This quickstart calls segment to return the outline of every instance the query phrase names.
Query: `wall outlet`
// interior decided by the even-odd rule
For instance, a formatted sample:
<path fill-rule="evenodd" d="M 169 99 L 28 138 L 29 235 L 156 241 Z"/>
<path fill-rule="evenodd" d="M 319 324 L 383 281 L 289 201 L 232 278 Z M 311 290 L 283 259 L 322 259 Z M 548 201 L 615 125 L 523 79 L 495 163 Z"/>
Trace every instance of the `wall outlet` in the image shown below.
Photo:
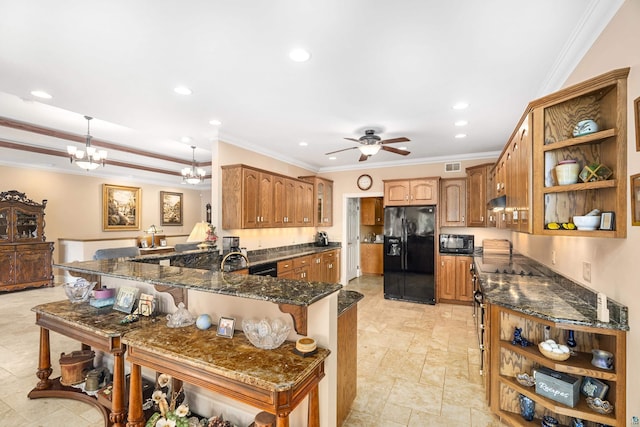
<path fill-rule="evenodd" d="M 634 425 L 640 425 L 640 418 L 637 416 L 632 416 L 631 419 L 631 424 Z"/>
<path fill-rule="evenodd" d="M 552 250 L 551 255 L 551 261 L 554 266 L 556 263 L 556 251 L 554 250 Z"/>
<path fill-rule="evenodd" d="M 583 278 L 585 281 L 590 283 L 591 281 L 591 264 L 592 263 L 584 261 L 586 262 L 583 262 Z"/>

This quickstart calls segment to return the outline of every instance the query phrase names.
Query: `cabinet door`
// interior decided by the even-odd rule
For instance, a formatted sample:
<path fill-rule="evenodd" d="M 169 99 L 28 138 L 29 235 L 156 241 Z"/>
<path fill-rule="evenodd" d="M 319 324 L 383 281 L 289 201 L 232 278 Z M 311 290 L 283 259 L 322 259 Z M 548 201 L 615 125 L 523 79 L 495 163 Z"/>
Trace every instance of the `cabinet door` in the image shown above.
<path fill-rule="evenodd" d="M 322 281 L 323 275 L 322 254 L 316 254 L 311 256 L 311 263 L 309 271 L 309 281 Z"/>
<path fill-rule="evenodd" d="M 323 281 L 330 283 L 335 283 L 339 282 L 339 276 L 340 272 L 339 263 L 339 251 L 335 250 L 322 253 L 323 273 Z"/>
<path fill-rule="evenodd" d="M 313 209 L 314 193 L 313 184 L 307 183 L 308 182 L 296 181 L 296 198 L 295 225 L 299 227 L 304 226 L 312 226 L 313 222 L 314 208 Z"/>
<path fill-rule="evenodd" d="M 273 225 L 276 227 L 285 227 L 287 224 L 287 197 L 286 190 L 287 186 L 286 184 L 287 180 L 283 177 L 277 176 L 273 176 Z"/>
<path fill-rule="evenodd" d="M 16 245 L 16 252 L 15 268 L 16 278 L 16 284 L 35 285 L 46 285 L 51 284 L 52 278 L 52 264 L 51 260 L 52 244 L 48 243 L 43 244 L 23 245 Z"/>
<path fill-rule="evenodd" d="M 440 226 L 465 226 L 466 204 L 466 179 L 460 178 L 458 179 L 446 179 L 440 180 L 440 184 L 441 188 L 439 205 L 440 219 Z"/>
<path fill-rule="evenodd" d="M 362 198 L 360 201 L 361 225 L 376 225 L 375 210 L 375 206 L 376 198 Z"/>
<path fill-rule="evenodd" d="M 289 179 L 285 179 L 285 198 L 284 202 L 285 222 L 285 226 L 296 226 L 296 212 L 297 206 L 300 202 L 297 197 L 296 188 L 297 184 L 295 180 Z"/>
<path fill-rule="evenodd" d="M 260 173 L 259 179 L 260 185 L 259 193 L 260 201 L 259 207 L 260 217 L 260 227 L 273 227 L 273 213 L 274 209 L 273 194 L 273 175 L 266 173 Z"/>
<path fill-rule="evenodd" d="M 467 192 L 467 225 L 470 227 L 486 227 L 486 211 L 487 197 L 486 193 L 487 187 L 487 166 L 482 166 L 480 167 L 467 169 L 467 181 L 468 185 Z"/>
<path fill-rule="evenodd" d="M 243 212 L 243 228 L 258 228 L 260 223 L 260 172 L 246 168 L 242 170 L 243 180 L 243 202 L 242 206 Z"/>
<path fill-rule="evenodd" d="M 379 275 L 383 274 L 383 244 L 367 243 L 362 243 L 360 246 L 360 258 L 361 256 L 360 264 L 361 270 L 363 274 L 374 274 Z"/>
<path fill-rule="evenodd" d="M 384 225 L 384 216 L 383 199 L 379 197 L 375 199 L 375 225 Z"/>
<path fill-rule="evenodd" d="M 11 242 L 13 237 L 12 235 L 11 218 L 11 208 L 0 208 L 0 242 Z"/>
<path fill-rule="evenodd" d="M 333 183 L 325 180 L 325 194 L 323 207 L 322 224 L 324 226 L 332 226 L 333 210 Z"/>
<path fill-rule="evenodd" d="M 440 256 L 440 268 L 438 272 L 438 293 L 440 299 L 455 300 L 456 296 L 456 284 L 455 286 L 456 277 L 455 256 Z"/>
<path fill-rule="evenodd" d="M 456 300 L 470 302 L 473 298 L 473 292 L 472 277 L 470 273 L 470 268 L 473 262 L 473 258 L 469 257 L 459 256 L 455 257 L 456 281 Z"/>
<path fill-rule="evenodd" d="M 438 198 L 438 187 L 439 179 L 416 179 L 410 181 L 410 204 L 415 205 L 433 205 L 437 204 Z"/>
<path fill-rule="evenodd" d="M 531 131 L 533 124 L 532 112 L 527 117 L 525 122 L 522 127 L 520 133 L 520 141 L 518 155 L 518 168 L 519 172 L 518 179 L 518 183 L 519 187 L 518 192 L 520 196 L 519 205 L 519 232 L 532 233 L 532 222 L 530 221 L 532 193 L 532 133 Z"/>
<path fill-rule="evenodd" d="M 6 246 L 4 247 L 0 246 L 0 287 L 7 286 L 15 284 L 16 280 L 16 267 L 15 263 L 16 259 L 14 246 Z"/>
<path fill-rule="evenodd" d="M 384 183 L 384 206 L 400 206 L 409 205 L 409 196 L 410 192 L 409 181 L 389 181 Z"/>

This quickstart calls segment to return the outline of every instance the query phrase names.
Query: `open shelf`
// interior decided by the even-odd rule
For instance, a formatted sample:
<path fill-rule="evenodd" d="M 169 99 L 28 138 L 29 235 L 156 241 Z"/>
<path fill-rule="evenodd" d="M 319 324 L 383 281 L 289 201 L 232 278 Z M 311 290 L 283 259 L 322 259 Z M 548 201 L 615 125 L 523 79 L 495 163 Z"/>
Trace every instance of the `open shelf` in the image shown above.
<path fill-rule="evenodd" d="M 557 193 L 573 191 L 577 191 L 592 190 L 606 188 L 615 188 L 619 182 L 615 179 L 610 179 L 608 180 L 597 181 L 563 185 L 559 185 L 547 187 L 544 187 L 542 191 L 544 194 L 553 193 Z"/>
<path fill-rule="evenodd" d="M 582 144 L 598 143 L 603 140 L 607 138 L 612 137 L 617 135 L 616 129 L 608 129 L 605 130 L 586 135 L 576 137 L 561 141 L 551 143 L 547 143 L 543 146 L 542 151 L 547 151 L 560 149 L 569 147 L 573 147 Z"/>

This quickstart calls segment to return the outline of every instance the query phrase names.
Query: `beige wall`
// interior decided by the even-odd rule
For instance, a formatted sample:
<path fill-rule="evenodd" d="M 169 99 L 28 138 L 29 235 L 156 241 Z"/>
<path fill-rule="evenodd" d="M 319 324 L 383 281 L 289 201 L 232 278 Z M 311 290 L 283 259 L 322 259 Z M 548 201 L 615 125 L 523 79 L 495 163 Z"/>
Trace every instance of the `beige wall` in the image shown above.
<path fill-rule="evenodd" d="M 640 263 L 638 259 L 640 252 L 640 227 L 631 227 L 630 205 L 628 200 L 627 239 L 615 239 L 529 236 L 513 233 L 514 246 L 520 251 L 541 261 L 562 273 L 592 288 L 604 292 L 610 297 L 628 306 L 630 329 L 627 342 L 627 417 L 640 416 L 640 366 L 634 356 L 640 354 L 640 291 L 638 283 L 640 275 Z M 602 34 L 567 80 L 566 85 L 574 84 L 616 68 L 631 67 L 628 82 L 628 156 L 627 171 L 629 175 L 640 173 L 640 152 L 636 152 L 633 110 L 633 100 L 640 95 L 640 49 L 637 44 L 640 39 L 640 1 L 627 0 Z M 588 284 L 582 278 L 582 261 L 591 262 L 592 283 Z M 556 251 L 557 265 L 551 265 L 551 251 Z"/>
<path fill-rule="evenodd" d="M 167 191 L 183 193 L 183 226 L 162 226 L 165 235 L 188 235 L 195 223 L 205 219 L 204 205 L 210 202 L 210 192 L 193 190 L 181 185 L 176 177 L 176 187 L 169 187 L 99 178 L 90 174 L 82 175 L 55 173 L 47 171 L 0 166 L 0 191 L 15 190 L 26 194 L 29 199 L 39 203 L 44 199 L 48 200 L 45 212 L 45 234 L 48 241 L 54 242 L 57 247 L 59 238 L 76 239 L 109 239 L 144 235 L 141 231 L 102 231 L 102 184 L 108 184 L 140 187 L 142 196 L 141 205 L 141 230 L 153 224 L 160 226 L 160 191 Z M 54 262 L 59 262 L 58 249 L 54 253 Z M 112 247 L 119 246 L 116 240 Z"/>

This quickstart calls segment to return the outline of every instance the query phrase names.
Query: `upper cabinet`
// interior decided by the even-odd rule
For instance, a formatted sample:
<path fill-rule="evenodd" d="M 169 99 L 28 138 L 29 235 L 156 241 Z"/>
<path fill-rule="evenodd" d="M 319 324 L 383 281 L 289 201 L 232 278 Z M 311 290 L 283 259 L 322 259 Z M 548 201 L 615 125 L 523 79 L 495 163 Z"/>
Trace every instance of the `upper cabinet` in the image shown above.
<path fill-rule="evenodd" d="M 222 166 L 222 229 L 238 229 L 313 226 L 313 208 L 312 203 L 313 185 L 307 182 L 243 165 Z"/>
<path fill-rule="evenodd" d="M 467 192 L 466 188 L 467 180 L 463 178 L 440 179 L 439 205 L 439 214 L 440 226 L 445 227 L 463 227 L 467 225 L 465 221 L 467 208 L 466 207 Z"/>
<path fill-rule="evenodd" d="M 439 177 L 431 177 L 429 178 L 422 178 L 395 180 L 384 180 L 384 206 L 399 206 L 422 205 L 434 205 L 438 203 L 438 195 Z"/>
<path fill-rule="evenodd" d="M 313 187 L 315 204 L 314 225 L 320 227 L 327 227 L 333 225 L 333 181 L 315 176 L 304 176 L 298 178 L 312 183 Z"/>
<path fill-rule="evenodd" d="M 629 67 L 612 71 L 532 102 L 533 118 L 533 199 L 534 203 L 533 228 L 535 234 L 626 238 L 626 221 L 627 175 L 626 167 L 627 143 L 627 79 Z M 615 219 L 611 230 L 587 230 L 555 229 L 557 224 L 573 222 L 573 216 L 584 215 L 594 209 L 613 213 Z M 556 178 L 554 168 L 563 160 L 576 160 L 581 171 L 589 165 L 593 169 L 607 167 L 611 172 L 610 176 L 586 175 L 586 181 L 579 178 L 577 183 L 560 185 Z M 594 120 L 598 129 L 589 128 L 576 134 L 578 123 L 585 120 Z"/>
<path fill-rule="evenodd" d="M 369 197 L 367 198 L 363 198 L 360 200 L 361 206 L 360 204 L 361 220 L 360 218 L 361 225 L 384 225 L 384 217 L 383 202 L 382 198 L 376 197 Z"/>
<path fill-rule="evenodd" d="M 487 227 L 487 204 L 488 198 L 487 193 L 488 181 L 488 175 L 490 170 L 494 164 L 484 164 L 466 168 L 467 178 L 467 192 L 466 196 L 467 218 L 467 226 L 472 227 Z"/>

